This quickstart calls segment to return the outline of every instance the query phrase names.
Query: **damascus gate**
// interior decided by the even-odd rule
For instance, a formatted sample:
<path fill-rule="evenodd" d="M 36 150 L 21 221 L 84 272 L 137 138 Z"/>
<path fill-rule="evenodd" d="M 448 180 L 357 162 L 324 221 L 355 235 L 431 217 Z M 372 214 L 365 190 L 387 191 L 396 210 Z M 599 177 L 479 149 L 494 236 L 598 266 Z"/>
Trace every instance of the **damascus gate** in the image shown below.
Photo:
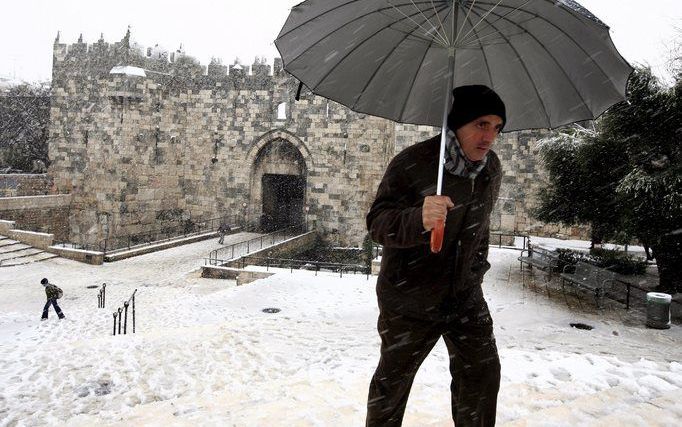
<path fill-rule="evenodd" d="M 72 195 L 68 213 L 68 240 L 80 244 L 96 244 L 106 238 L 145 232 L 170 221 L 195 221 L 228 216 L 268 231 L 307 221 L 332 243 L 358 247 L 366 234 L 364 219 L 388 161 L 402 148 L 439 132 L 427 126 L 404 125 L 354 112 L 341 105 L 303 90 L 297 99 L 298 82 L 283 71 L 281 60 L 276 59 L 273 66 L 258 58 L 250 67 L 236 63 L 227 67 L 216 59 L 204 67 L 181 50 L 169 52 L 156 48 L 142 48 L 130 42 L 129 32 L 121 41 L 63 44 L 57 36 L 54 46 L 48 173 L 54 184 L 53 191 Z M 537 163 L 537 131 L 502 135 L 494 148 L 502 160 L 504 171 L 503 186 L 491 226 L 495 230 L 541 234 L 573 233 L 539 223 L 528 217 L 544 174 Z"/>

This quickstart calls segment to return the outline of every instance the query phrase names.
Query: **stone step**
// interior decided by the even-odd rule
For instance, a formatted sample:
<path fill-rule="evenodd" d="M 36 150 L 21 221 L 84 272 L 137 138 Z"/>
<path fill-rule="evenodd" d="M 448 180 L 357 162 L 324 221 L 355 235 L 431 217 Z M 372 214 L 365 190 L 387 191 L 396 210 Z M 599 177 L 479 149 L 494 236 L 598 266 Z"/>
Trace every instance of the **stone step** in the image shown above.
<path fill-rule="evenodd" d="M 43 250 L 34 248 L 30 246 L 26 245 L 21 245 L 24 247 L 18 247 L 14 249 L 8 251 L 4 250 L 0 250 L 0 261 L 29 256 L 44 252 Z"/>
<path fill-rule="evenodd" d="M 7 238 L 3 238 L 5 239 L 0 239 L 0 249 L 1 251 L 3 247 L 13 246 L 12 245 L 20 244 L 21 242 Z"/>
<path fill-rule="evenodd" d="M 40 262 L 59 257 L 58 255 L 43 251 L 39 252 L 31 255 L 4 260 L 0 261 L 0 267 L 8 267 L 28 264 L 36 262 Z"/>
<path fill-rule="evenodd" d="M 5 247 L 0 247 L 0 254 L 9 253 L 15 252 L 31 248 L 31 246 L 20 242 L 18 242 L 13 244 L 4 246 Z"/>

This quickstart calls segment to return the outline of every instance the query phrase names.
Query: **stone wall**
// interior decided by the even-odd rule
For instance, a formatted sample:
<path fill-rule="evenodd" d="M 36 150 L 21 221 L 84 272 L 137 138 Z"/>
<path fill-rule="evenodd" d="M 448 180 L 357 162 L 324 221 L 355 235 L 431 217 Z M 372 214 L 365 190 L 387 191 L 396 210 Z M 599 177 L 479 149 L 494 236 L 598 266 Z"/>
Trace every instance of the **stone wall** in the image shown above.
<path fill-rule="evenodd" d="M 22 230 L 53 234 L 55 241 L 63 242 L 69 240 L 69 207 L 71 200 L 70 195 L 47 195 L 49 196 L 19 197 L 12 197 L 0 198 L 0 219 L 15 222 L 14 227 Z"/>
<path fill-rule="evenodd" d="M 108 236 L 142 232 L 142 225 L 152 223 L 170 212 L 186 217 L 211 217 L 236 214 L 244 215 L 252 222 L 258 222 L 262 211 L 261 176 L 266 172 L 281 173 L 282 168 L 305 178 L 305 218 L 344 244 L 360 243 L 365 233 L 362 217 L 368 209 L 386 163 L 393 153 L 393 124 L 388 121 L 354 113 L 340 105 L 304 92 L 299 102 L 293 99 L 297 84 L 282 69 L 279 60 L 271 76 L 269 67 L 257 63 L 252 66 L 253 73 L 232 67 L 228 76 L 218 66 L 211 74 L 203 75 L 201 69 L 190 69 L 190 75 L 185 77 L 187 63 L 158 63 L 125 50 L 119 42 L 112 45 L 101 42 L 89 46 L 79 42 L 71 46 L 55 43 L 50 138 L 50 174 L 58 191 L 73 193 L 70 215 L 70 237 L 76 243 L 94 243 Z M 123 60 L 126 51 L 129 63 L 176 76 L 148 73 L 148 77 L 128 77 L 108 72 Z M 267 156 L 273 144 L 286 145 L 299 154 L 287 159 L 285 164 Z M 279 104 L 285 104 L 286 118 L 279 118 Z"/>
<path fill-rule="evenodd" d="M 403 125 L 353 112 L 341 105 L 303 91 L 299 101 L 293 99 L 299 84 L 282 69 L 281 60 L 276 60 L 273 68 L 257 61 L 251 67 L 225 66 L 213 62 L 207 69 L 181 54 L 152 58 L 129 45 L 128 37 L 112 45 L 101 40 L 90 45 L 80 42 L 68 45 L 55 41 L 54 51 L 49 155 L 51 162 L 48 172 L 58 192 L 73 194 L 69 220 L 70 241 L 88 245 L 113 236 L 144 232 L 147 226 L 163 219 L 209 218 L 235 214 L 257 224 L 263 212 L 262 177 L 266 174 L 287 174 L 304 178 L 305 187 L 300 214 L 337 245 L 360 245 L 366 232 L 364 220 L 388 161 L 403 147 L 437 133 L 432 127 Z M 505 168 L 505 191 L 494 224 L 506 230 L 545 232 L 543 227 L 530 221 L 526 201 L 541 178 L 531 136 L 508 135 L 497 147 Z M 109 73 L 116 65 L 130 65 L 147 69 L 146 77 Z M 519 187 L 527 197 L 517 197 Z"/>
<path fill-rule="evenodd" d="M 52 179 L 46 174 L 0 174 L 0 197 L 33 196 L 51 194 L 52 188 Z"/>

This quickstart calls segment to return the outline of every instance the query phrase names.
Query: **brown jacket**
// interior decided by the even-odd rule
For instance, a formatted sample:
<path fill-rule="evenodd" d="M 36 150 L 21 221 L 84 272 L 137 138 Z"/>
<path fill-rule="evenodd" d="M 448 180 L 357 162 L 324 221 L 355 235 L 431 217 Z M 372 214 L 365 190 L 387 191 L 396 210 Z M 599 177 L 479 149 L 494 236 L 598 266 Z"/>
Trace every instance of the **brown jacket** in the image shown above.
<path fill-rule="evenodd" d="M 501 164 L 496 154 L 490 150 L 486 166 L 473 181 L 444 172 L 442 194 L 450 197 L 456 207 L 447 213 L 442 251 L 436 255 L 430 252 L 430 232 L 424 231 L 421 212 L 424 196 L 435 195 L 440 135 L 403 150 L 390 162 L 378 190 L 376 198 L 366 218 L 368 229 L 373 240 L 383 245 L 382 262 L 377 284 L 377 291 L 380 309 L 384 308 L 413 317 L 436 320 L 447 320 L 456 315 L 457 308 L 475 295 L 480 296 L 480 285 L 491 264 L 487 263 L 490 215 L 498 196 L 501 180 Z"/>

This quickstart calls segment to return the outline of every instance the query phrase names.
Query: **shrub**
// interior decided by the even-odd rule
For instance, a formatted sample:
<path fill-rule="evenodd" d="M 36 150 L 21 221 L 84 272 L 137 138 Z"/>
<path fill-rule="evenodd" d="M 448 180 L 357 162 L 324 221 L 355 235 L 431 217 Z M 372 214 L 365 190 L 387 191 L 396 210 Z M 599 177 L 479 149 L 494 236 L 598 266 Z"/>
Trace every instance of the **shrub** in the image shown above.
<path fill-rule="evenodd" d="M 594 265 L 594 261 L 590 255 L 582 252 L 575 251 L 570 249 L 559 248 L 555 250 L 559 261 L 558 264 L 559 271 L 563 271 L 564 267 L 568 265 L 575 265 L 579 261 L 590 263 Z"/>
<path fill-rule="evenodd" d="M 644 274 L 646 270 L 646 261 L 637 258 L 617 250 L 603 249 L 592 249 L 589 254 L 569 249 L 560 248 L 555 250 L 559 261 L 559 268 L 562 272 L 566 265 L 574 265 L 579 261 L 584 262 L 625 275 L 637 275 Z"/>
<path fill-rule="evenodd" d="M 590 252 L 597 261 L 596 265 L 602 268 L 606 268 L 617 273 L 625 275 L 637 275 L 644 274 L 646 270 L 646 261 L 637 258 L 617 250 L 594 248 Z"/>

